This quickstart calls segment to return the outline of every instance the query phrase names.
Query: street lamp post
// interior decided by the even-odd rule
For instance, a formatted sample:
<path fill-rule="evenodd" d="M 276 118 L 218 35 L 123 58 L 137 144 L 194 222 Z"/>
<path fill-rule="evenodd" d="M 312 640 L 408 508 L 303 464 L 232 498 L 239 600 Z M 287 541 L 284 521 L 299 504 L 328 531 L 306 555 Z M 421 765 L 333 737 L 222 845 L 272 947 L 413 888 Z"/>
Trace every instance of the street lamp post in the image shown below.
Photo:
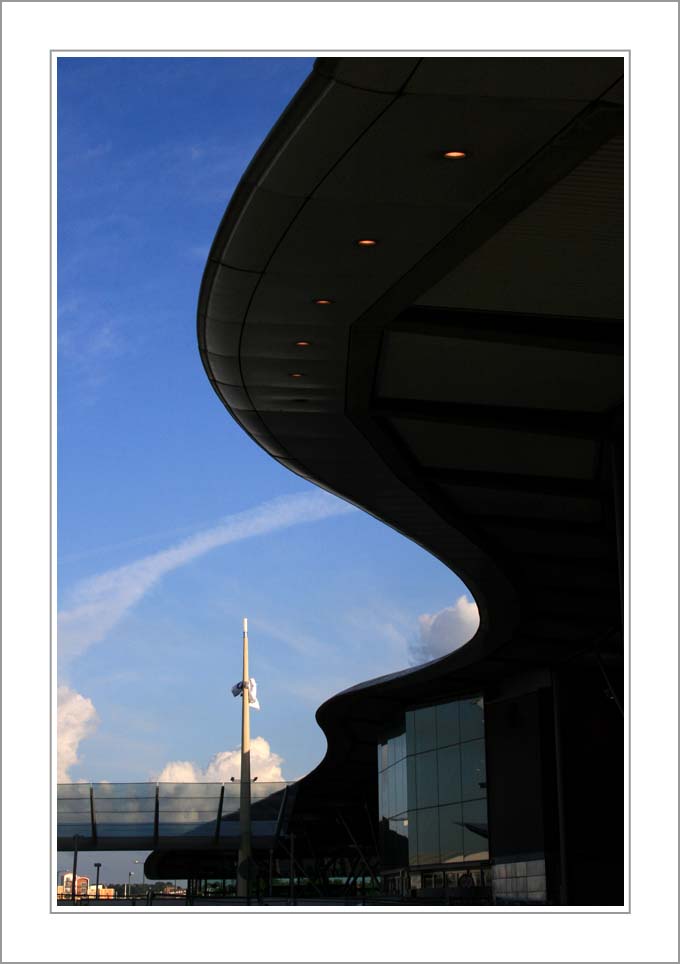
<path fill-rule="evenodd" d="M 134 872 L 130 871 L 128 874 L 128 896 L 130 899 L 131 895 L 131 877 L 134 876 Z"/>
<path fill-rule="evenodd" d="M 94 865 L 96 868 L 96 874 L 95 895 L 95 899 L 97 903 L 99 900 L 99 883 L 101 863 L 99 862 L 95 862 Z"/>
<path fill-rule="evenodd" d="M 144 861 L 139 859 L 135 859 L 134 862 L 137 865 L 141 864 L 143 873 L 142 876 L 143 877 L 142 884 L 144 884 L 144 876 L 145 878 L 144 869 Z"/>
<path fill-rule="evenodd" d="M 79 837 L 77 833 L 73 839 L 73 855 L 72 878 L 72 884 L 71 899 L 74 904 L 76 900 L 77 880 L 78 845 Z"/>

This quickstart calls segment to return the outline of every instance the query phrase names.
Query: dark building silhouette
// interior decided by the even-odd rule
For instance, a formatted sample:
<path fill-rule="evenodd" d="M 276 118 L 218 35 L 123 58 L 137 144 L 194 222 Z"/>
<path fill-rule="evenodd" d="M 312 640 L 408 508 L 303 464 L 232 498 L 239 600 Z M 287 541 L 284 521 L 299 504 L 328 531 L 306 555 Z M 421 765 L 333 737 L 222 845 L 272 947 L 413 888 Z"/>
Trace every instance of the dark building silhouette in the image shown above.
<path fill-rule="evenodd" d="M 433 663 L 356 686 L 326 702 L 316 716 L 330 743 L 322 765 L 298 785 L 293 821 L 309 855 L 354 847 L 394 894 L 467 889 L 496 902 L 614 905 L 623 903 L 623 303 L 623 60 L 619 57 L 498 57 L 320 59 L 248 168 L 224 216 L 210 253 L 200 293 L 197 334 L 206 373 L 226 408 L 256 442 L 290 470 L 360 506 L 430 551 L 464 580 L 479 606 L 481 626 L 471 643 Z M 460 737 L 470 706 L 478 716 L 473 740 Z"/>
<path fill-rule="evenodd" d="M 316 715 L 329 743 L 325 760 L 286 796 L 271 836 L 254 842 L 256 860 L 296 861 L 318 893 L 329 894 L 331 878 L 344 874 L 347 891 L 367 875 L 387 894 L 422 900 L 506 904 L 621 905 L 623 894 L 623 421 L 624 417 L 623 62 L 621 57 L 321 58 L 254 158 L 231 200 L 211 248 L 198 301 L 198 340 L 206 374 L 230 413 L 260 446 L 291 471 L 356 504 L 424 547 L 465 581 L 479 606 L 480 628 L 469 644 L 434 662 L 355 686 L 322 704 Z M 211 855 L 183 841 L 179 864 L 159 839 L 145 870 L 160 877 L 219 875 L 233 859 L 233 838 L 216 819 Z"/>

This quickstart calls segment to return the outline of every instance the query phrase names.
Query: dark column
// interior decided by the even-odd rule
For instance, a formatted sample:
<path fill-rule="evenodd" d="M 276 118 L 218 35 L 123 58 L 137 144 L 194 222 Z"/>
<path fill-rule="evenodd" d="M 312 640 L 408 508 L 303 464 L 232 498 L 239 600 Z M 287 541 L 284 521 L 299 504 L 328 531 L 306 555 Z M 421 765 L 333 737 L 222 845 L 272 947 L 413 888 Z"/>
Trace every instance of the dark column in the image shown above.
<path fill-rule="evenodd" d="M 560 903 L 559 869 L 560 841 L 554 731 L 554 717 L 549 675 L 545 674 L 542 686 L 535 679 L 513 680 L 505 693 L 485 698 L 485 714 L 490 858 L 500 873 L 493 891 L 498 903 Z M 534 898 L 529 901 L 529 885 Z M 513 880 L 513 885 L 505 884 L 504 880 Z"/>
<path fill-rule="evenodd" d="M 624 902 L 624 884 L 623 717 L 609 687 L 620 685 L 621 669 L 607 667 L 608 683 L 594 659 L 592 665 L 562 670 L 559 675 L 559 705 L 566 847 L 565 871 L 569 904 L 619 906 Z"/>

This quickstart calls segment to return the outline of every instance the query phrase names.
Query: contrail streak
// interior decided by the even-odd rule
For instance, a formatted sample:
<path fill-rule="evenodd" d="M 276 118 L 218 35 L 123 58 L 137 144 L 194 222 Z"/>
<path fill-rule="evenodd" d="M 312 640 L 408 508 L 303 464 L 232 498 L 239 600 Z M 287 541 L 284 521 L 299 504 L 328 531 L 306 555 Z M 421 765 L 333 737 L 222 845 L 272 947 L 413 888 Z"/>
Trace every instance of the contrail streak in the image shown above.
<path fill-rule="evenodd" d="M 218 547 L 300 524 L 312 522 L 355 511 L 354 507 L 320 490 L 281 497 L 227 518 L 215 527 L 200 532 L 171 547 L 82 581 L 76 585 L 70 595 L 69 606 L 58 615 L 58 652 L 61 660 L 73 658 L 104 638 L 129 610 L 166 574 Z"/>

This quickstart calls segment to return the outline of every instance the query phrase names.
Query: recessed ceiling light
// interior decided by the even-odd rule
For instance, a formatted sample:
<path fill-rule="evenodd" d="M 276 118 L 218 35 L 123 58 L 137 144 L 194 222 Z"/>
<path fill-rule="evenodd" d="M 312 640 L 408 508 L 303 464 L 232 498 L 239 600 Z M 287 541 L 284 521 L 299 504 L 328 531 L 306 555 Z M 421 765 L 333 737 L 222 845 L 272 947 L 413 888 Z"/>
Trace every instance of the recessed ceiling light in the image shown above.
<path fill-rule="evenodd" d="M 300 340 L 295 342 L 296 347 L 308 347 L 312 344 L 308 341 L 304 340 Z"/>
<path fill-rule="evenodd" d="M 372 247 L 377 245 L 378 241 L 375 239 L 370 239 L 366 238 L 357 240 L 357 245 L 364 247 Z"/>
<path fill-rule="evenodd" d="M 334 303 L 331 299 L 323 298 L 316 298 L 318 299 L 314 299 L 314 304 L 321 305 L 329 305 Z"/>
<path fill-rule="evenodd" d="M 453 159 L 461 159 L 467 157 L 466 152 L 458 150 L 453 150 L 443 153 L 444 158 Z"/>
<path fill-rule="evenodd" d="M 299 378 L 303 377 L 303 373 L 297 372 L 293 372 L 295 373 L 289 373 L 291 378 Z"/>

